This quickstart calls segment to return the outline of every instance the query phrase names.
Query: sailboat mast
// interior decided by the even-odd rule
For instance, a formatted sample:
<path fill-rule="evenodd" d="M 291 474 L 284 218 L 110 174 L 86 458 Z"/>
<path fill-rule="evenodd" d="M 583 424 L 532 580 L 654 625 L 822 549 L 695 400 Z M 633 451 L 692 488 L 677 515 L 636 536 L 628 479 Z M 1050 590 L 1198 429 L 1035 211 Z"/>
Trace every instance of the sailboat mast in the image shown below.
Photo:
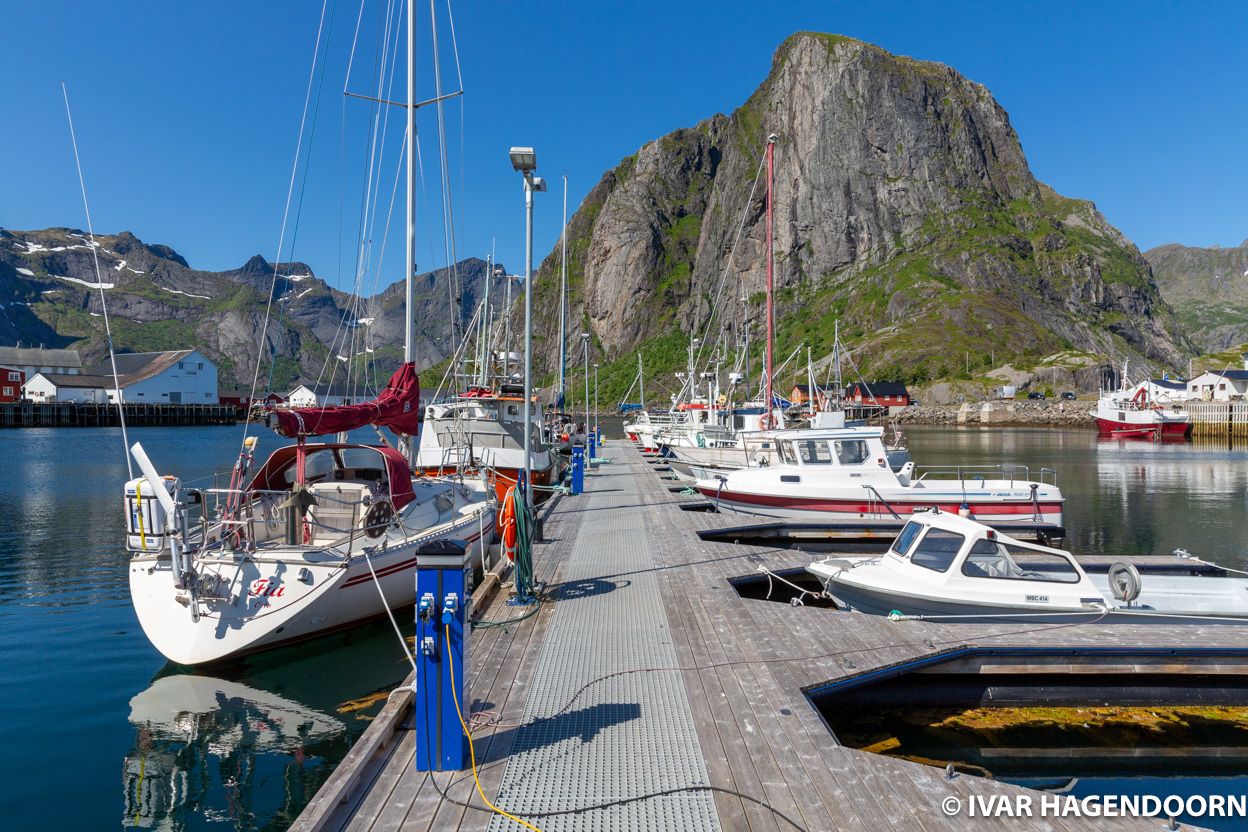
<path fill-rule="evenodd" d="M 641 411 L 645 410 L 644 377 L 643 359 L 640 351 L 638 354 L 638 376 L 640 388 L 640 399 Z"/>
<path fill-rule="evenodd" d="M 415 167 L 416 140 L 415 131 L 415 43 L 416 21 L 415 2 L 408 1 L 407 8 L 407 36 L 408 42 L 407 63 L 406 154 L 406 223 L 405 246 L 405 324 L 404 363 L 414 362 L 414 325 L 415 217 L 416 204 Z M 415 444 L 408 436 L 404 441 L 406 455 L 411 463 L 415 461 Z"/>
<path fill-rule="evenodd" d="M 561 236 L 561 274 L 559 336 L 559 376 L 558 403 L 560 410 L 564 407 L 566 392 L 566 323 L 567 311 L 566 307 L 567 291 L 567 194 L 568 186 L 566 172 L 563 176 L 563 224 Z"/>
<path fill-rule="evenodd" d="M 778 136 L 774 134 L 768 135 L 766 152 L 768 177 L 767 181 L 766 206 L 767 227 L 766 232 L 766 305 L 767 324 L 765 401 L 766 413 L 770 422 L 773 405 L 773 357 L 774 335 L 774 307 L 773 288 L 774 284 L 773 223 L 774 150 Z"/>

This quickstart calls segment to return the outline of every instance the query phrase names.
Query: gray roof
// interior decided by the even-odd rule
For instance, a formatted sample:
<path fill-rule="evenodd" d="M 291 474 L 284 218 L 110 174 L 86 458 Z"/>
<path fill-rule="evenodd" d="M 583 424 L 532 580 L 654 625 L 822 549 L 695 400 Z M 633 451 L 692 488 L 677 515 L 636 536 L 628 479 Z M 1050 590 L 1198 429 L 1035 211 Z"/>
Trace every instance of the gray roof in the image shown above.
<path fill-rule="evenodd" d="M 57 387 L 72 388 L 100 388 L 111 389 L 113 385 L 111 376 L 82 374 L 38 373 L 44 378 L 50 381 Z"/>
<path fill-rule="evenodd" d="M 1153 385 L 1173 390 L 1186 390 L 1187 382 L 1182 380 L 1164 379 L 1153 379 L 1150 380 Z"/>
<path fill-rule="evenodd" d="M 64 367 L 81 368 L 82 364 L 81 358 L 77 350 L 67 349 L 52 349 L 9 347 L 0 347 L 0 365 Z"/>
<path fill-rule="evenodd" d="M 194 350 L 186 349 L 175 351 L 115 354 L 116 370 L 123 388 L 157 375 L 191 354 Z M 112 362 L 106 359 L 88 372 L 112 379 L 113 371 Z"/>

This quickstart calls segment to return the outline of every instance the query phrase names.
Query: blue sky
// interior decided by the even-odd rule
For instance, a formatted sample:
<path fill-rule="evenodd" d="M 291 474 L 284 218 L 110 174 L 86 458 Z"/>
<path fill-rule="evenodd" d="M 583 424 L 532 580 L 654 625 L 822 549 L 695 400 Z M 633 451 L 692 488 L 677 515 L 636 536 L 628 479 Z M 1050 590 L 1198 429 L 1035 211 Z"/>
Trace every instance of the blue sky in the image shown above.
<path fill-rule="evenodd" d="M 466 96 L 446 109 L 459 255 L 486 256 L 496 239 L 499 259 L 519 272 L 523 255 L 523 196 L 505 155 L 510 144 L 533 144 L 552 191 L 538 196 L 535 260 L 551 250 L 559 235 L 562 172 L 570 178 L 570 213 L 605 170 L 652 138 L 739 105 L 766 75 L 774 49 L 790 33 L 804 29 L 838 32 L 873 42 L 898 53 L 945 63 L 989 88 L 1010 114 L 1036 176 L 1069 196 L 1089 198 L 1142 249 L 1166 242 L 1233 245 L 1248 237 L 1248 110 L 1243 89 L 1248 73 L 1248 3 L 1072 3 L 605 2 L 555 3 L 457 2 L 453 8 Z M 6 118 L 0 134 L 0 225 L 21 229 L 84 224 L 59 85 L 68 82 L 97 232 L 133 231 L 145 241 L 170 244 L 198 268 L 237 267 L 253 254 L 274 256 L 321 6 L 320 1 L 176 3 L 7 2 L 0 60 Z M 341 94 L 359 1 L 330 0 L 332 19 L 322 51 L 325 61 L 294 254 L 336 285 L 349 285 L 354 262 L 370 108 Z M 418 221 L 418 262 L 422 269 L 444 264 L 435 118 L 431 107 L 419 116 L 426 185 Z M 367 0 L 351 87 L 366 93 L 372 75 L 382 3 Z M 421 94 L 433 95 L 427 0 L 419 10 Z M 457 86 L 444 0 L 437 0 L 445 90 Z M 386 284 L 401 275 L 401 212 L 379 281 Z M 400 136 L 393 128 L 388 137 L 381 212 L 388 198 Z"/>

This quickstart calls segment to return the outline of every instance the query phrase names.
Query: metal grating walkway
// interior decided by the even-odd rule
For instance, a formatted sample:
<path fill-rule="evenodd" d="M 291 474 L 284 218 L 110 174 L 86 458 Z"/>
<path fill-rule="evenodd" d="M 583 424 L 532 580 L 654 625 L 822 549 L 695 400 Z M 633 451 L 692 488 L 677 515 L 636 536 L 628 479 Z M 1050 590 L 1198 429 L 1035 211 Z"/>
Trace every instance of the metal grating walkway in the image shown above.
<path fill-rule="evenodd" d="M 636 477 L 608 477 L 604 467 L 600 476 L 587 477 L 587 493 L 577 501 L 584 515 L 558 588 L 558 602 L 533 675 L 523 718 L 504 773 L 497 803 L 520 816 L 532 818 L 545 832 L 634 829 L 718 830 L 720 826 L 709 791 L 689 791 L 643 799 L 643 795 L 709 783 L 686 692 L 678 671 L 647 669 L 678 666 L 651 552 L 653 546 Z M 613 800 L 630 801 L 590 811 L 533 818 L 534 814 L 563 811 Z M 493 832 L 511 832 L 516 825 L 496 815 L 489 828 Z"/>

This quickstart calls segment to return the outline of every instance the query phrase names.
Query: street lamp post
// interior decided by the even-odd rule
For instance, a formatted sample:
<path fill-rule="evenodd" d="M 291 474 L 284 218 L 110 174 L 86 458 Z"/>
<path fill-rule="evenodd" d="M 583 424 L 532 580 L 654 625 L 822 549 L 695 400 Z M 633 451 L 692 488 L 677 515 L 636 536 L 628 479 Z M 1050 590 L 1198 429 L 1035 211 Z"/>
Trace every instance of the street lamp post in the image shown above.
<path fill-rule="evenodd" d="M 532 258 L 533 236 L 533 193 L 546 191 L 545 181 L 533 175 L 536 168 L 535 150 L 530 147 L 511 147 L 509 154 L 513 168 L 522 174 L 524 182 L 526 217 L 525 303 L 524 374 L 523 428 L 524 432 L 524 464 L 522 494 L 526 504 L 532 505 L 529 491 L 531 480 L 531 445 L 532 433 L 531 404 L 532 400 L 531 377 L 532 337 Z"/>
<path fill-rule="evenodd" d="M 583 347 L 584 375 L 584 395 L 585 421 L 584 426 L 586 438 L 586 445 L 587 453 L 589 453 L 589 435 L 590 413 L 589 388 L 589 356 L 588 349 L 590 336 L 588 332 L 583 332 L 581 336 Z M 589 465 L 589 459 L 587 459 L 585 464 Z"/>
<path fill-rule="evenodd" d="M 601 438 L 598 427 L 599 410 L 598 401 L 598 376 L 599 364 L 595 362 L 594 367 L 594 432 L 596 442 L 601 443 Z"/>

